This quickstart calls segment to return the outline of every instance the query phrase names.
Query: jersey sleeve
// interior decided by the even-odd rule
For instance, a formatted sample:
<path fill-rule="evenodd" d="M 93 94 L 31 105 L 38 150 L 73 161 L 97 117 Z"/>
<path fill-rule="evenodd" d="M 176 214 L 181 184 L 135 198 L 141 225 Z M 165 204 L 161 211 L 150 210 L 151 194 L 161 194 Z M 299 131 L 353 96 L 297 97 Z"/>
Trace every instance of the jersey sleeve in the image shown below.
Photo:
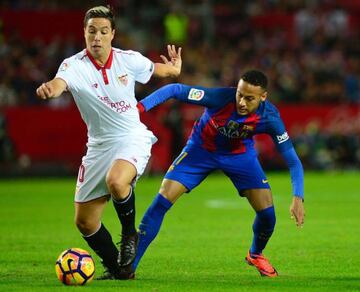
<path fill-rule="evenodd" d="M 279 152 L 283 152 L 291 148 L 293 148 L 293 145 L 289 136 L 286 130 L 283 122 L 280 117 L 277 118 L 268 123 L 267 132 L 271 137 L 275 144 Z"/>
<path fill-rule="evenodd" d="M 278 150 L 284 159 L 289 169 L 292 183 L 292 187 L 293 195 L 304 199 L 304 179 L 303 168 L 301 162 L 298 157 L 296 153 L 290 138 L 286 130 L 283 122 L 280 117 L 276 117 L 270 122 L 268 126 L 268 133 L 272 138 Z"/>
<path fill-rule="evenodd" d="M 59 67 L 57 72 L 55 78 L 59 78 L 65 81 L 67 85 L 67 89 L 70 90 L 73 86 L 73 80 L 76 75 L 74 72 L 75 71 L 73 67 L 75 67 L 72 65 L 74 65 L 71 59 L 65 59 L 61 64 Z"/>
<path fill-rule="evenodd" d="M 148 111 L 154 107 L 166 101 L 171 98 L 174 98 L 180 101 L 187 103 L 200 105 L 209 108 L 220 107 L 224 105 L 234 98 L 236 90 L 235 88 L 208 88 L 196 86 L 190 86 L 178 83 L 174 84 L 170 84 L 162 87 L 140 101 L 145 111 Z"/>
<path fill-rule="evenodd" d="M 301 198 L 304 199 L 304 173 L 303 169 L 302 164 L 296 153 L 294 148 L 291 148 L 281 153 L 289 169 L 292 183 L 292 187 L 293 195 Z"/>
<path fill-rule="evenodd" d="M 138 52 L 134 52 L 133 66 L 133 70 L 134 76 L 136 81 L 144 84 L 148 82 L 152 75 L 154 71 L 154 65 L 152 61 L 144 56 Z"/>

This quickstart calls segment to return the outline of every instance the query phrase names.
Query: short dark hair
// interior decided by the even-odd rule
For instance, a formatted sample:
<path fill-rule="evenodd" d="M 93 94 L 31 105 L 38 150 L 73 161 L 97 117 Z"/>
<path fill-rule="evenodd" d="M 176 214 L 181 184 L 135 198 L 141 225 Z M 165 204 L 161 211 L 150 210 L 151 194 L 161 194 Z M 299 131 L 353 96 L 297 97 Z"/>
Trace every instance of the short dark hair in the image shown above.
<path fill-rule="evenodd" d="M 111 28 L 112 30 L 115 29 L 115 17 L 112 9 L 110 6 L 104 7 L 106 6 L 95 6 L 97 7 L 90 8 L 86 13 L 84 19 L 84 27 L 86 27 L 89 20 L 89 19 L 94 18 L 105 18 L 109 20 L 111 24 Z"/>
<path fill-rule="evenodd" d="M 258 70 L 248 70 L 250 71 L 246 71 L 241 77 L 241 79 L 255 86 L 260 86 L 262 89 L 267 90 L 268 80 L 265 74 L 262 72 Z"/>

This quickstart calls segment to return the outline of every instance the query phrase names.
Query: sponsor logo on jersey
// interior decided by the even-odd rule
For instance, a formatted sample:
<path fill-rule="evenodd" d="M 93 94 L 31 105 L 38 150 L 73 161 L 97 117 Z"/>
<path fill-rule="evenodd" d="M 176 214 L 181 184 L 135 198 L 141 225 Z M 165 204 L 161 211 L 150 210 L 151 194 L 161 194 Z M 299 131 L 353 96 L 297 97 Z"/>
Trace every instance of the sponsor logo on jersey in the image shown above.
<path fill-rule="evenodd" d="M 191 100 L 200 101 L 204 96 L 204 90 L 197 89 L 193 88 L 192 87 L 188 95 L 188 99 Z"/>
<path fill-rule="evenodd" d="M 93 85 L 92 83 L 92 87 L 97 88 L 98 87 L 98 83 L 94 83 Z"/>
<path fill-rule="evenodd" d="M 60 67 L 59 70 L 60 71 L 66 71 L 69 67 L 71 65 L 67 64 L 69 63 L 63 62 Z"/>
<path fill-rule="evenodd" d="M 289 133 L 285 132 L 281 135 L 277 135 L 276 137 L 277 137 L 278 144 L 280 144 L 288 140 L 289 138 L 288 134 Z"/>
<path fill-rule="evenodd" d="M 126 102 L 122 100 L 117 102 L 113 102 L 109 97 L 105 96 L 104 97 L 98 96 L 98 99 L 108 107 L 112 109 L 114 111 L 121 114 L 129 110 L 131 107 L 130 103 Z"/>
<path fill-rule="evenodd" d="M 254 126 L 244 124 L 242 125 L 235 121 L 231 120 L 227 123 L 227 125 L 221 127 L 217 126 L 216 126 L 218 130 L 220 133 L 228 138 L 238 138 L 243 139 L 248 137 L 254 130 Z"/>
<path fill-rule="evenodd" d="M 127 86 L 128 82 L 128 78 L 127 76 L 129 75 L 125 74 L 120 76 L 119 75 L 118 79 L 121 84 L 125 86 Z"/>

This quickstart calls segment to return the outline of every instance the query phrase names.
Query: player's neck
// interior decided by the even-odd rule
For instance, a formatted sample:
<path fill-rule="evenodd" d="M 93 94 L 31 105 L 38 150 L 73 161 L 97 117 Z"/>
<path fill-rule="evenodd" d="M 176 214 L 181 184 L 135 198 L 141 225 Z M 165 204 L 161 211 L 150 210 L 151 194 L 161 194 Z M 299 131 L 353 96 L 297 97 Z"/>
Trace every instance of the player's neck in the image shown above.
<path fill-rule="evenodd" d="M 99 66 L 104 66 L 106 63 L 108 59 L 111 52 L 111 50 L 107 51 L 109 52 L 104 52 L 104 54 L 98 55 L 93 55 L 93 57 L 97 64 L 101 65 Z"/>

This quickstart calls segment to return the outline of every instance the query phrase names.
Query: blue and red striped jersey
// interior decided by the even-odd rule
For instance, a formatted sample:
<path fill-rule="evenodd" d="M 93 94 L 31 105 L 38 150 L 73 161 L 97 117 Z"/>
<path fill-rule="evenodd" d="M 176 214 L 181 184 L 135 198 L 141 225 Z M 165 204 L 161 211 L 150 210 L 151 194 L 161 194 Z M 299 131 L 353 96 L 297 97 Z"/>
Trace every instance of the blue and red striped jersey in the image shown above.
<path fill-rule="evenodd" d="M 207 88 L 199 86 L 189 86 L 181 84 L 169 84 L 156 91 L 141 101 L 145 111 L 147 111 L 170 98 L 174 98 L 187 103 L 196 104 L 206 107 L 200 118 L 195 122 L 192 132 L 188 140 L 188 144 L 195 144 L 202 147 L 211 152 L 215 152 L 221 154 L 238 154 L 253 150 L 254 146 L 253 136 L 257 134 L 267 134 L 271 136 L 279 151 L 284 152 L 293 147 L 277 108 L 271 102 L 267 101 L 261 102 L 259 107 L 256 112 L 245 116 L 239 115 L 236 110 L 236 87 L 216 88 Z"/>

